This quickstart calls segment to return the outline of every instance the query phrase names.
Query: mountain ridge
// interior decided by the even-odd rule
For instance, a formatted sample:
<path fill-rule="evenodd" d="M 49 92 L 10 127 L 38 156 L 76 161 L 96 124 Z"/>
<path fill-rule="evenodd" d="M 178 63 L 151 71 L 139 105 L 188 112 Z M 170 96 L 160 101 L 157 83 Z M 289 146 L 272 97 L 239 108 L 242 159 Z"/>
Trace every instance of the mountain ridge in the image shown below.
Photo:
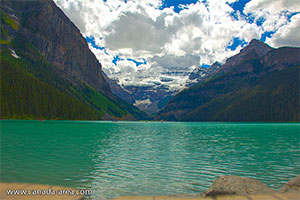
<path fill-rule="evenodd" d="M 222 64 L 216 61 L 215 63 L 214 63 L 208 68 L 203 67 L 199 66 L 193 70 L 189 76 L 189 78 L 186 83 L 186 87 L 190 87 L 194 85 L 204 81 L 206 80 L 219 69 L 222 65 Z"/>
<path fill-rule="evenodd" d="M 149 119 L 147 115 L 136 108 L 122 100 L 112 93 L 110 87 L 106 81 L 102 74 L 102 67 L 94 55 L 90 50 L 86 41 L 81 34 L 79 30 L 52 1 L 1 1 L 1 59 L 2 65 L 10 65 L 15 62 L 15 67 L 24 69 L 23 75 L 29 74 L 44 83 L 38 87 L 49 87 L 58 89 L 61 95 L 66 95 L 78 103 L 83 104 L 86 111 L 91 110 L 94 112 L 92 119 L 123 120 Z M 31 110 L 26 110 L 18 109 L 24 107 L 24 101 L 13 101 L 14 95 L 2 103 L 1 112 L 2 117 L 15 118 L 22 114 L 22 118 L 29 118 L 66 119 L 70 118 L 63 115 L 56 116 L 56 114 L 49 116 L 43 111 L 44 115 L 40 115 L 34 111 L 39 108 L 43 102 L 36 101 L 32 101 L 33 105 Z M 8 77 L 1 76 L 1 85 L 5 85 L 7 90 L 13 89 L 13 84 Z M 48 105 L 49 108 L 58 110 L 65 113 L 65 109 L 54 103 L 53 107 Z M 25 96 L 25 98 L 30 98 L 29 94 L 20 88 L 15 91 Z M 29 84 L 34 80 L 26 76 L 23 83 Z M 15 56 L 9 55 L 9 51 L 15 53 Z M 1 66 L 1 72 L 5 68 Z M 13 76 L 12 72 L 7 76 Z M 1 90 L 1 95 L 5 96 Z M 15 102 L 11 105 L 9 102 Z"/>
<path fill-rule="evenodd" d="M 299 121 L 299 94 L 298 88 L 300 59 L 299 60 L 300 48 L 284 47 L 276 49 L 267 47 L 260 57 L 254 55 L 252 49 L 254 43 L 249 43 L 250 48 L 245 47 L 240 53 L 228 59 L 226 63 L 214 74 L 204 82 L 194 86 L 181 92 L 172 99 L 169 102 L 157 115 L 157 119 L 187 121 Z M 224 65 L 227 63 L 239 63 L 236 65 Z M 243 54 L 239 59 L 239 54 Z"/>

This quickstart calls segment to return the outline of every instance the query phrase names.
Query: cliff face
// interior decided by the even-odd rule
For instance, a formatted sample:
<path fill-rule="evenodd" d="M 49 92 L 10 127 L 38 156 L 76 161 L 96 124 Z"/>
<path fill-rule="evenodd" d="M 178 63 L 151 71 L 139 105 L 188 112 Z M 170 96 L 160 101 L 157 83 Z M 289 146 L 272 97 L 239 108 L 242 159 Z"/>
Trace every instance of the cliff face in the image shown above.
<path fill-rule="evenodd" d="M 107 119 L 111 120 L 116 119 L 120 120 L 125 119 L 130 120 L 147 118 L 146 114 L 140 111 L 135 107 L 125 102 L 113 94 L 108 84 L 102 74 L 101 65 L 93 54 L 89 49 L 87 43 L 80 33 L 79 29 L 73 24 L 55 4 L 53 1 L 43 0 L 38 0 L 34 1 L 1 1 L 0 7 L 1 15 L 1 63 L 6 66 L 0 69 L 3 70 L 8 66 L 12 66 L 22 69 L 20 76 L 23 74 L 26 79 L 22 80 L 22 84 L 29 84 L 36 87 L 28 82 L 35 80 L 38 85 L 36 91 L 44 87 L 48 90 L 58 94 L 69 102 L 75 102 L 73 107 L 51 106 L 56 103 L 52 101 L 47 101 L 49 109 L 49 113 L 43 110 L 42 114 L 35 112 L 44 102 L 37 99 L 33 100 L 32 110 L 16 110 L 15 108 L 25 107 L 31 102 L 26 102 L 22 100 L 16 102 L 12 105 L 8 103 L 12 99 L 16 98 L 16 94 L 11 94 L 9 97 L 2 93 L 1 94 L 7 101 L 3 102 L 3 108 L 6 114 L 2 114 L 9 118 L 13 116 L 17 117 L 20 115 L 32 118 L 44 117 L 51 118 L 76 119 L 68 109 L 76 110 L 75 106 L 80 104 L 82 108 L 82 112 L 93 113 L 91 118 L 79 114 L 80 119 Z M 13 88 L 14 84 L 10 82 L 10 77 L 16 69 L 9 72 L 6 77 L 1 77 L 1 81 L 7 91 L 12 90 L 19 94 L 26 99 L 30 98 L 23 88 Z M 69 115 L 61 115 L 57 113 L 57 109 L 60 112 L 69 112 Z M 48 95 L 40 98 L 49 99 L 52 95 Z M 43 95 L 38 93 L 32 95 L 36 96 Z M 61 104 L 67 104 L 63 99 Z"/>
<path fill-rule="evenodd" d="M 186 86 L 189 87 L 190 87 L 206 80 L 212 75 L 222 66 L 219 62 L 216 62 L 208 68 L 205 68 L 200 66 L 193 71 L 189 76 L 188 81 L 187 79 Z"/>
<path fill-rule="evenodd" d="M 22 26 L 18 32 L 19 35 L 38 49 L 48 62 L 56 66 L 57 73 L 59 73 L 68 80 L 74 82 L 74 80 L 83 80 L 97 90 L 109 95 L 110 91 L 109 87 L 101 73 L 101 65 L 91 51 L 90 51 L 86 42 L 79 30 L 64 14 L 55 4 L 53 1 L 11 1 L 9 6 L 13 9 L 15 14 L 21 21 Z"/>
<path fill-rule="evenodd" d="M 109 85 L 111 89 L 112 93 L 116 95 L 130 104 L 134 104 L 134 100 L 131 93 L 128 91 L 124 89 L 120 86 L 119 87 L 118 83 L 114 80 L 109 79 L 107 75 L 103 72 L 102 73 L 102 74 L 106 81 Z"/>
<path fill-rule="evenodd" d="M 248 47 L 241 51 L 242 56 L 239 54 L 227 60 L 227 63 L 232 63 L 232 65 L 223 65 L 216 74 L 215 74 L 206 81 L 181 92 L 177 95 L 158 113 L 157 118 L 167 120 L 200 121 L 300 121 L 299 112 L 300 112 L 299 99 L 299 86 L 300 48 L 286 47 L 264 51 L 260 54 L 252 49 L 261 49 L 261 44 L 254 41 L 250 43 Z"/>
<path fill-rule="evenodd" d="M 238 54 L 227 59 L 225 64 L 220 68 L 218 72 L 219 74 L 223 74 L 229 71 L 235 66 L 246 60 L 252 59 L 260 57 L 264 55 L 268 52 L 272 50 L 273 50 L 273 48 L 262 42 L 258 40 L 254 39 L 249 43 L 249 45 L 241 50 Z"/>

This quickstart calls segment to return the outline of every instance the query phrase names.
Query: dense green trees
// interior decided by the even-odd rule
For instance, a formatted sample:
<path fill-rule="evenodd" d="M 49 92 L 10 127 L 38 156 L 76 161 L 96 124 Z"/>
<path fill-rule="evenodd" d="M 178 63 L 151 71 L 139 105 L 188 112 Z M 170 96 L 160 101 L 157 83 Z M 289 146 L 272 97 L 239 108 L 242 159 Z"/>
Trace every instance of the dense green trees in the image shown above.
<path fill-rule="evenodd" d="M 299 121 L 299 92 L 297 92 L 299 89 L 299 66 L 296 67 L 292 67 L 283 71 L 277 71 L 270 74 L 262 79 L 255 82 L 250 86 L 248 85 L 237 91 L 234 91 L 213 99 L 209 102 L 201 106 L 181 118 L 190 121 L 201 121 L 205 120 L 206 121 Z"/>
<path fill-rule="evenodd" d="M 166 120 L 193 121 L 264 121 L 277 122 L 300 121 L 299 80 L 299 75 L 300 67 L 299 56 L 300 48 L 283 47 L 271 51 L 262 57 L 243 60 L 240 64 L 232 67 L 232 69 L 225 73 L 217 73 L 204 82 L 183 91 L 170 100 L 166 106 L 158 113 L 157 118 Z"/>
<path fill-rule="evenodd" d="M 148 116 L 143 112 L 125 102 L 117 97 L 113 99 L 106 96 L 97 91 L 86 83 L 82 82 L 78 85 L 74 85 L 55 74 L 54 67 L 45 61 L 42 55 L 29 44 L 22 44 L 23 41 L 13 40 L 16 49 L 23 48 L 18 51 L 21 58 L 14 58 L 10 53 L 8 49 L 1 49 L 0 57 L 1 77 L 1 111 L 0 116 L 4 118 L 19 119 L 38 119 L 42 118 L 47 119 L 83 119 L 88 120 L 115 119 L 119 120 L 126 119 L 148 119 Z"/>
<path fill-rule="evenodd" d="M 91 119 L 95 120 L 106 119 L 114 120 L 125 119 L 132 120 L 149 118 L 146 114 L 112 94 L 109 87 L 101 73 L 101 66 L 94 55 L 89 49 L 87 44 L 77 28 L 74 25 L 59 9 L 53 2 L 25 1 L 18 1 L 14 2 L 3 2 L 0 6 L 0 33 L 1 101 L 1 111 L 0 116 L 6 118 L 15 118 L 36 119 L 40 118 L 53 119 Z M 13 49 L 19 57 L 12 56 Z"/>
<path fill-rule="evenodd" d="M 52 86 L 40 80 L 30 73 L 26 71 L 24 65 L 27 65 L 22 60 L 12 57 L 7 50 L 1 50 L 0 58 L 1 74 L 1 117 L 5 118 L 28 119 L 38 119 L 42 118 L 47 119 L 97 119 L 96 113 L 90 106 L 83 103 L 79 100 L 73 97 L 68 96 Z"/>

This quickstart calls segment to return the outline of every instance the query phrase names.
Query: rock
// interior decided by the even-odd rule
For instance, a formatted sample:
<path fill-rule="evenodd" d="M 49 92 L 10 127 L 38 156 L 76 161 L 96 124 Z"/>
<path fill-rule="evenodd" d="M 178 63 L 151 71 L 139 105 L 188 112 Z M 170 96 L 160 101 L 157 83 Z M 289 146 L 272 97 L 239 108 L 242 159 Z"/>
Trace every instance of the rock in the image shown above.
<path fill-rule="evenodd" d="M 216 62 L 213 64 L 208 68 L 207 68 L 200 66 L 196 67 L 191 73 L 186 81 L 186 87 L 190 87 L 199 83 L 202 82 L 206 81 L 209 78 L 222 66 L 222 64 L 218 62 Z"/>
<path fill-rule="evenodd" d="M 102 71 L 102 66 L 90 49 L 85 39 L 81 34 L 79 30 L 57 6 L 53 1 L 43 0 L 38 0 L 36 1 L 18 1 L 4 2 L 6 6 L 10 8 L 15 16 L 19 19 L 18 25 L 20 24 L 18 31 L 15 35 L 23 41 L 27 41 L 31 45 L 49 62 L 57 74 L 73 84 L 78 85 L 83 81 L 102 93 L 108 96 L 111 96 L 110 88 L 101 73 Z"/>
<path fill-rule="evenodd" d="M 281 188 L 277 191 L 281 193 L 290 192 L 300 192 L 300 175 L 298 175 L 298 176 L 293 179 L 292 179 L 286 184 Z"/>
<path fill-rule="evenodd" d="M 273 50 L 273 48 L 259 40 L 255 39 L 253 39 L 250 43 L 237 54 L 227 59 L 225 64 L 222 66 L 218 72 L 219 73 L 223 74 L 229 71 L 234 67 L 237 66 L 246 60 L 248 60 L 261 57 L 268 53 L 269 51 Z"/>
<path fill-rule="evenodd" d="M 276 192 L 268 187 L 268 186 L 261 182 L 257 180 L 250 178 L 242 177 L 231 175 L 229 176 L 223 176 L 218 178 L 211 186 L 209 190 L 204 193 L 203 193 L 199 195 L 206 196 L 227 195 L 231 195 L 235 194 L 239 195 L 256 194 L 263 194 Z"/>

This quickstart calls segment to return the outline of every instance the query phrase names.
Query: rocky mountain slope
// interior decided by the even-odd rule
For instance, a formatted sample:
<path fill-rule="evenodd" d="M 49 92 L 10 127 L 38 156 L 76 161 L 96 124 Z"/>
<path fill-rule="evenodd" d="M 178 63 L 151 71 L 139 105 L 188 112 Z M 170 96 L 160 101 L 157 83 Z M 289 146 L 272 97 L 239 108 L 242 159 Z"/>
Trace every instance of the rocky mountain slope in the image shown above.
<path fill-rule="evenodd" d="M 163 85 L 160 85 L 156 86 L 125 86 L 124 88 L 131 93 L 132 98 L 133 97 L 134 101 L 134 105 L 138 107 L 140 109 L 146 112 L 150 115 L 156 114 L 159 110 L 159 109 L 163 108 L 168 101 L 169 100 L 176 94 L 178 93 L 178 90 L 171 90 L 167 87 Z"/>
<path fill-rule="evenodd" d="M 123 99 L 129 103 L 133 103 L 137 107 L 150 115 L 157 113 L 167 102 L 170 99 L 180 91 L 185 85 L 185 81 L 191 72 L 186 70 L 188 67 L 182 67 L 179 69 L 175 67 L 174 68 L 164 69 L 165 70 L 155 72 L 155 75 L 151 74 L 151 75 L 146 71 L 140 72 L 139 77 L 141 81 L 134 84 L 123 85 L 119 86 L 119 81 L 117 75 L 110 77 L 114 80 L 107 82 L 109 83 L 113 93 Z M 177 81 L 180 80 L 183 82 L 179 88 Z M 157 80 L 152 80 L 151 77 L 156 77 Z M 143 84 L 143 80 L 147 82 L 147 84 Z"/>
<path fill-rule="evenodd" d="M 146 114 L 122 100 L 113 94 L 108 84 L 102 74 L 102 67 L 94 55 L 89 49 L 87 44 L 77 28 L 52 1 L 1 1 L 1 36 L 0 40 L 1 48 L 1 72 L 6 71 L 6 76 L 1 76 L 1 116 L 9 118 L 39 118 L 62 119 L 147 119 Z M 39 91 L 48 91 L 52 94 L 64 97 L 61 103 L 70 106 L 62 106 L 55 102 L 51 96 Z M 32 85 L 32 94 L 30 94 L 24 87 L 20 87 L 25 84 Z M 73 112 L 78 106 L 82 108 L 78 115 L 71 116 Z M 12 78 L 14 73 L 18 73 L 20 77 L 25 77 L 21 80 Z M 22 99 L 15 101 L 18 95 Z M 6 70 L 8 66 L 11 66 L 11 70 Z M 48 99 L 46 102 L 39 99 Z M 32 95 L 40 98 L 32 98 Z M 91 115 L 81 114 L 85 112 Z M 60 114 L 65 112 L 69 115 Z M 34 81 L 37 84 L 30 84 Z M 31 110 L 26 108 L 31 106 Z M 72 104 L 69 102 L 77 102 Z"/>
<path fill-rule="evenodd" d="M 213 75 L 218 71 L 219 74 L 224 73 L 230 70 L 231 66 L 238 64 L 241 60 L 259 57 L 263 55 L 273 49 L 258 40 L 253 40 L 249 48 L 245 49 L 240 52 L 239 56 L 234 56 L 228 59 L 220 71 L 219 69 L 223 64 L 216 62 L 208 68 L 200 66 L 196 67 L 193 71 L 188 71 L 189 67 L 187 67 L 183 62 L 181 67 L 175 65 L 166 69 L 160 71 L 152 72 L 157 75 L 154 77 L 160 77 L 159 81 L 155 82 L 154 80 L 149 81 L 149 85 L 125 85 L 121 87 L 117 86 L 118 82 L 118 78 L 119 74 L 112 76 L 117 81 L 109 82 L 112 89 L 113 93 L 127 101 L 127 102 L 132 103 L 142 110 L 146 112 L 151 115 L 156 113 L 173 97 L 183 89 L 187 87 L 190 87 L 206 80 Z M 174 78 L 182 80 L 183 82 L 180 87 L 170 87 L 170 86 L 174 84 Z M 147 80 L 149 75 L 145 72 L 140 74 L 140 78 Z"/>
<path fill-rule="evenodd" d="M 264 55 L 268 52 L 274 49 L 261 41 L 256 39 L 253 39 L 246 48 L 243 48 L 240 52 L 240 53 L 227 59 L 226 62 L 218 72 L 219 74 L 223 74 L 229 71 L 235 66 L 236 66 L 240 63 L 246 60 L 252 59 L 260 57 Z"/>
<path fill-rule="evenodd" d="M 213 75 L 204 82 L 183 91 L 177 95 L 158 113 L 157 118 L 167 120 L 196 121 L 299 121 L 299 110 L 299 78 L 300 56 L 300 48 L 285 47 L 274 49 L 259 41 L 254 40 L 238 54 L 228 59 L 224 65 Z"/>
<path fill-rule="evenodd" d="M 195 69 L 194 70 L 189 76 L 189 77 L 186 82 L 186 86 L 189 87 L 190 87 L 206 80 L 218 70 L 222 65 L 221 63 L 217 62 L 216 62 L 208 68 L 203 67 L 199 66 Z"/>
<path fill-rule="evenodd" d="M 135 101 L 131 93 L 120 86 L 117 82 L 118 81 L 113 80 L 109 78 L 108 77 L 103 71 L 102 74 L 106 81 L 109 85 L 111 89 L 112 93 L 116 95 L 130 104 L 134 104 Z"/>

